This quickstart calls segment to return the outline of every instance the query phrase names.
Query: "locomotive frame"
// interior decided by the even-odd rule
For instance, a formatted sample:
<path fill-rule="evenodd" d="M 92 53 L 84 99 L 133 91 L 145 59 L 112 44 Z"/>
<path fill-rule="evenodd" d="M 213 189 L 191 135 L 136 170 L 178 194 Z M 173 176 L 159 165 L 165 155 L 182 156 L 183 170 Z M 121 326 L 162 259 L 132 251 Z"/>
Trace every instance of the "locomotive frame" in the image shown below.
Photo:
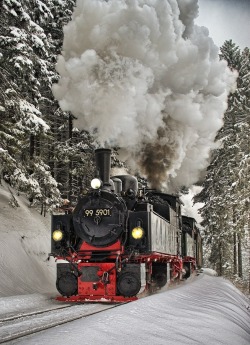
<path fill-rule="evenodd" d="M 202 240 L 198 229 L 193 218 L 181 215 L 181 202 L 178 196 L 171 195 L 152 190 L 138 189 L 138 183 L 136 178 L 130 175 L 121 175 L 110 177 L 111 155 L 111 149 L 96 149 L 95 154 L 96 158 L 97 176 L 91 182 L 91 189 L 85 195 L 81 196 L 73 212 L 52 215 L 51 240 L 51 255 L 62 262 L 57 262 L 57 279 L 56 286 L 62 296 L 56 298 L 61 301 L 82 302 L 96 301 L 107 302 L 126 302 L 136 300 L 140 294 L 154 291 L 163 287 L 169 282 L 189 277 L 194 270 L 202 265 Z"/>

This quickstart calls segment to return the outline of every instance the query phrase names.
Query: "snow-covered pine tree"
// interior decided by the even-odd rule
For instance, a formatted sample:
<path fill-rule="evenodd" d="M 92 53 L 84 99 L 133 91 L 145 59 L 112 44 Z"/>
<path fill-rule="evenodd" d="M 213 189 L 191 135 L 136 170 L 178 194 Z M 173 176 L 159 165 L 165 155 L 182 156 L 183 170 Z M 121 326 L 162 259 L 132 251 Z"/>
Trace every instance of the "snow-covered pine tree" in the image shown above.
<path fill-rule="evenodd" d="M 52 136 L 50 142 L 47 157 L 48 164 L 51 168 L 52 174 L 58 183 L 63 198 L 67 198 L 73 203 L 76 199 L 76 195 L 87 186 L 91 175 L 93 174 L 93 140 L 89 134 L 85 131 L 79 131 L 73 124 L 74 117 L 70 114 L 66 112 L 62 112 L 54 98 L 50 90 L 50 97 L 52 97 L 51 105 L 54 107 L 54 111 L 47 112 L 48 123 L 50 124 L 51 132 Z M 57 60 L 57 55 L 61 52 L 63 40 L 63 26 L 70 20 L 75 2 L 75 0 L 61 1 L 63 0 L 48 0 L 44 2 L 50 10 L 54 20 L 43 21 L 43 16 L 41 16 L 40 25 L 44 30 L 52 47 L 50 56 L 50 60 L 53 66 L 53 71 L 55 72 L 55 64 Z M 57 82 L 59 76 L 54 72 L 53 78 L 53 82 Z"/>
<path fill-rule="evenodd" d="M 65 7 L 74 6 L 72 1 L 42 1 L 38 0 L 30 1 L 3 0 L 0 5 L 1 17 L 0 37 L 1 83 L 0 108 L 1 112 L 0 145 L 1 173 L 13 184 L 17 186 L 20 190 L 25 191 L 31 200 L 38 201 L 44 206 L 60 202 L 60 193 L 57 187 L 57 183 L 51 174 L 48 164 L 46 164 L 48 152 L 51 152 L 51 145 L 54 141 L 51 128 L 54 124 L 55 112 L 58 106 L 53 97 L 51 90 L 51 84 L 57 80 L 57 75 L 55 71 L 55 63 L 60 39 L 62 45 L 62 25 L 66 15 Z M 50 31 L 54 32 L 56 39 L 54 42 Z M 58 8 L 58 18 L 54 16 Z M 71 13 L 68 13 L 68 21 Z"/>
<path fill-rule="evenodd" d="M 224 120 L 224 125 L 218 133 L 217 137 L 218 147 L 212 154 L 211 162 L 208 168 L 202 191 L 194 200 L 206 203 L 201 212 L 205 229 L 207 245 L 210 251 L 210 261 L 220 274 L 227 275 L 231 277 L 236 273 L 242 277 L 242 266 L 241 243 L 245 245 L 246 241 L 246 230 L 248 226 L 249 190 L 249 185 L 248 181 L 249 175 L 249 96 L 249 49 L 246 48 L 243 52 L 230 40 L 225 42 L 221 49 L 221 58 L 225 59 L 228 63 L 229 67 L 238 71 L 237 87 L 236 91 L 229 96 L 228 105 Z M 243 260 L 246 259 L 243 255 Z"/>
<path fill-rule="evenodd" d="M 50 128 L 42 118 L 38 105 L 38 101 L 41 96 L 38 88 L 39 84 L 35 74 L 35 69 L 38 63 L 38 57 L 32 47 L 37 44 L 37 49 L 44 51 L 42 38 L 44 39 L 42 33 L 32 21 L 19 2 L 10 1 L 6 2 L 4 0 L 1 4 L 1 15 L 2 23 L 0 35 L 1 63 L 1 75 L 2 79 L 0 100 L 2 109 L 1 136 L 1 164 L 2 172 L 9 180 L 13 184 L 30 194 L 37 193 L 37 189 L 38 183 L 30 176 L 31 165 L 30 154 L 33 141 L 36 136 L 45 135 Z"/>
<path fill-rule="evenodd" d="M 250 251 L 250 239 L 249 235 L 250 231 L 249 227 L 250 225 L 249 220 L 250 192 L 249 178 L 250 174 L 250 140 L 249 136 L 250 130 L 250 53 L 249 48 L 245 48 L 241 55 L 241 62 L 239 71 L 238 86 L 235 97 L 235 105 L 238 109 L 238 116 L 239 120 L 237 124 L 236 142 L 238 143 L 237 161 L 239 165 L 238 170 L 238 177 L 235 182 L 234 189 L 235 197 L 237 201 L 236 217 L 237 233 L 237 248 L 238 270 L 238 274 L 245 282 L 249 274 L 249 290 L 250 288 L 250 265 L 249 261 Z"/>
<path fill-rule="evenodd" d="M 41 203 L 43 210 L 60 201 L 59 189 L 63 198 L 71 199 L 86 185 L 91 172 L 93 152 L 92 140 L 88 133 L 73 128 L 72 116 L 61 111 L 51 92 L 51 87 L 58 79 L 58 75 L 55 70 L 57 55 L 61 52 L 63 39 L 63 27 L 70 19 L 76 0 L 23 0 L 19 2 L 15 0 L 3 0 L 0 5 L 2 17 L 2 25 L 0 29 L 0 38 L 1 80 L 0 110 L 2 117 L 0 132 L 0 143 L 1 175 L 27 194 L 33 203 Z"/>

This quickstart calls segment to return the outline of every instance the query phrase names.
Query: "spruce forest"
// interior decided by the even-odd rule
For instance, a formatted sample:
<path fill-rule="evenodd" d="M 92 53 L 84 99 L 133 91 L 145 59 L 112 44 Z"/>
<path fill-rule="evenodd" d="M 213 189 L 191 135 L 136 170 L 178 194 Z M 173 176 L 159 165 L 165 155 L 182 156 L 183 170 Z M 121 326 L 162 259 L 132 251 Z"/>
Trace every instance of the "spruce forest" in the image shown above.
<path fill-rule="evenodd" d="M 61 52 L 63 40 L 63 26 L 70 20 L 75 2 L 71 0 L 64 1 L 60 0 L 1 0 L 0 5 L 1 16 L 0 37 L 0 119 L 0 181 L 4 180 L 17 190 L 25 194 L 30 202 L 30 207 L 37 207 L 43 216 L 66 198 L 72 203 L 76 202 L 78 194 L 88 185 L 93 172 L 93 151 L 96 145 L 89 132 L 74 127 L 74 116 L 61 110 L 51 91 L 52 84 L 57 82 L 59 78 L 55 68 L 57 57 Z M 215 269 L 219 274 L 229 278 L 243 287 L 250 289 L 250 217 L 249 213 L 250 195 L 249 177 L 250 173 L 250 141 L 249 137 L 250 125 L 250 59 L 249 48 L 241 49 L 229 38 L 220 49 L 220 58 L 226 60 L 230 68 L 238 72 L 237 88 L 229 97 L 227 110 L 224 117 L 224 124 L 218 133 L 216 139 L 217 147 L 211 154 L 211 159 L 202 183 L 203 190 L 195 197 L 194 202 L 202 202 L 204 205 L 200 211 L 203 219 L 202 225 L 204 249 L 204 265 Z M 123 165 L 114 154 L 112 158 L 112 165 Z M 17 206 L 12 201 L 13 207 Z"/>

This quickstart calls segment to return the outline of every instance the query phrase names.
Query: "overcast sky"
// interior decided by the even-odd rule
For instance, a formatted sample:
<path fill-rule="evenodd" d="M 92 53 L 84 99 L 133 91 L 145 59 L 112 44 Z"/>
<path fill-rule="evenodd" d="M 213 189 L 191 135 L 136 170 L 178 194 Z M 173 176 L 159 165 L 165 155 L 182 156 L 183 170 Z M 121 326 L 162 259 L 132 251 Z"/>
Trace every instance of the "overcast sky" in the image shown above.
<path fill-rule="evenodd" d="M 201 26 L 205 26 L 209 29 L 210 35 L 213 39 L 216 44 L 220 47 L 224 42 L 226 40 L 232 39 L 234 43 L 235 43 L 242 49 L 246 47 L 250 47 L 250 0 L 199 0 L 199 16 L 196 21 L 197 24 Z"/>

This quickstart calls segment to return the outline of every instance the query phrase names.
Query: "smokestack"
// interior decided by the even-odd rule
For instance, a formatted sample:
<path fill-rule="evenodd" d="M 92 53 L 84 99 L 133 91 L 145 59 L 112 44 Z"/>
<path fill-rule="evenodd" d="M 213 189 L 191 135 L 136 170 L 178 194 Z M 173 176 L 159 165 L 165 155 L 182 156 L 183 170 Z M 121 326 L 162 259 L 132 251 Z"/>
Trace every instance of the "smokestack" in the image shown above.
<path fill-rule="evenodd" d="M 102 181 L 104 186 L 110 185 L 110 178 L 111 158 L 111 151 L 110 149 L 106 149 L 102 148 L 100 149 L 96 149 L 95 152 L 96 163 L 97 169 L 99 173 L 99 176 Z"/>

